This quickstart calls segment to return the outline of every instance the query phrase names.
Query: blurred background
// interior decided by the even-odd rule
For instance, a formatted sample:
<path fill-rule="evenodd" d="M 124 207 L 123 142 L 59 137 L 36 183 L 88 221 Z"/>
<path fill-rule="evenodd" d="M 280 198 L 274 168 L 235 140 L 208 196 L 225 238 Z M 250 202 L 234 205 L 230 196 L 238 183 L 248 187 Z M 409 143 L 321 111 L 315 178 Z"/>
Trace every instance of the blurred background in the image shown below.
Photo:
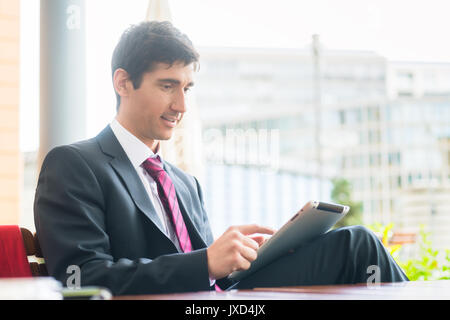
<path fill-rule="evenodd" d="M 130 0 L 0 0 L 0 190 L 1 224 L 19 224 L 34 231 L 33 201 L 41 160 L 51 147 L 95 136 L 114 118 L 116 109 L 110 66 L 112 52 L 122 32 L 130 25 L 145 20 L 169 20 L 192 40 L 200 54 L 200 67 L 189 101 L 189 109 L 183 125 L 163 148 L 166 158 L 197 177 L 201 183 L 213 232 L 216 238 L 232 224 L 256 223 L 278 228 L 311 199 L 349 204 L 352 210 L 340 225 L 364 224 L 377 233 L 411 278 L 423 280 L 450 277 L 450 44 L 448 40 L 450 2 L 443 0 L 394 1 L 332 0 L 300 1 L 173 0 L 167 1 Z"/>

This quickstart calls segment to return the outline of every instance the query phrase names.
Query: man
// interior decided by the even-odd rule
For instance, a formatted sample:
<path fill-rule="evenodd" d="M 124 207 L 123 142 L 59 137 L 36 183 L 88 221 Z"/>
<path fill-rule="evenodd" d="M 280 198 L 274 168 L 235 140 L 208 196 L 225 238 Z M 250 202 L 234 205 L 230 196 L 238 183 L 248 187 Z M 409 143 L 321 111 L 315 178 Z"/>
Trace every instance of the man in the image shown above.
<path fill-rule="evenodd" d="M 248 268 L 257 255 L 257 250 L 264 240 L 263 235 L 274 234 L 271 228 L 255 225 L 233 226 L 217 239 L 213 239 L 203 201 L 202 191 L 196 178 L 184 172 L 161 158 L 158 141 L 170 139 L 175 128 L 187 110 L 186 95 L 194 83 L 193 76 L 198 64 L 198 55 L 189 39 L 167 22 L 146 22 L 129 28 L 122 36 L 114 52 L 112 60 L 112 79 L 117 98 L 117 117 L 95 138 L 52 149 L 45 158 L 40 174 L 35 199 L 35 225 L 49 273 L 65 285 L 68 277 L 67 268 L 73 264 L 81 269 L 81 285 L 95 285 L 108 287 L 115 295 L 196 291 L 261 286 L 274 286 L 365 282 L 368 277 L 367 268 L 371 265 L 380 266 L 382 281 L 402 281 L 407 279 L 377 238 L 364 227 L 352 227 L 335 230 L 283 257 L 238 283 L 233 283 L 227 277 L 231 272 Z"/>

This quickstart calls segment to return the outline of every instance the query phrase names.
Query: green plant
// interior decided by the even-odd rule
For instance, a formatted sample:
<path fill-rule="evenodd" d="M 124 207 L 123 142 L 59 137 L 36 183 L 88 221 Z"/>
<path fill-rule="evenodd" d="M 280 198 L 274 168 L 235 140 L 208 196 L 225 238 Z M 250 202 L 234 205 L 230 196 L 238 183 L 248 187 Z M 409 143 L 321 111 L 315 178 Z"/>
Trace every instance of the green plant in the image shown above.
<path fill-rule="evenodd" d="M 332 179 L 333 187 L 331 193 L 331 198 L 333 202 L 349 206 L 350 210 L 345 217 L 340 220 L 334 227 L 337 228 L 352 225 L 357 225 L 362 224 L 362 203 L 353 201 L 351 194 L 352 188 L 351 183 L 344 179 Z"/>
<path fill-rule="evenodd" d="M 443 275 L 438 279 L 443 279 L 450 280 L 450 250 L 448 249 L 446 249 L 445 263 L 442 268 Z"/>
<path fill-rule="evenodd" d="M 423 226 L 421 226 L 417 243 L 419 247 L 417 256 L 403 261 L 399 257 L 398 253 L 402 250 L 402 245 L 389 245 L 389 238 L 392 233 L 393 224 L 383 225 L 379 223 L 366 226 L 380 237 L 385 246 L 402 269 L 411 281 L 424 280 L 435 280 L 450 279 L 450 250 L 440 251 L 434 248 L 430 239 L 430 233 L 425 231 Z"/>
<path fill-rule="evenodd" d="M 424 231 L 424 227 L 422 226 L 420 231 L 419 252 L 418 258 L 410 259 L 403 263 L 399 263 L 407 275 L 409 279 L 413 281 L 418 280 L 429 280 L 450 279 L 450 257 L 449 250 L 445 250 L 445 258 L 441 259 L 443 252 L 438 250 L 437 250 L 432 247 L 432 243 L 429 239 L 430 234 Z"/>

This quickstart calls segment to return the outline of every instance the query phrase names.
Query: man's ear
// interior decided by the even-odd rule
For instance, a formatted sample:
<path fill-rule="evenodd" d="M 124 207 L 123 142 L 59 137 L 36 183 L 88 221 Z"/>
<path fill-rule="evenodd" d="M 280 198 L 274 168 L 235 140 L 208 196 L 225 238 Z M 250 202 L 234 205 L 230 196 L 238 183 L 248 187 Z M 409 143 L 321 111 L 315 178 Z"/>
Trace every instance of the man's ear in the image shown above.
<path fill-rule="evenodd" d="M 128 96 L 130 87 L 129 86 L 129 76 L 126 70 L 122 69 L 123 68 L 119 68 L 115 70 L 113 78 L 113 82 L 114 88 L 118 95 L 122 96 L 120 97 Z"/>

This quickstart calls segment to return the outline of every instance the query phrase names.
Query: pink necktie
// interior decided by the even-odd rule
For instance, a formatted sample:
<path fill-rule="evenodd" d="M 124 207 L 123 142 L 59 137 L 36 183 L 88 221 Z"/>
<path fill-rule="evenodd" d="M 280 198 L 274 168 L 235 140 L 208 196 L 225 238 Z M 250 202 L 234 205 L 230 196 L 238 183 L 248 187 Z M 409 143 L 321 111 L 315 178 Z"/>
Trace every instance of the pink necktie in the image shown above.
<path fill-rule="evenodd" d="M 169 176 L 162 167 L 158 156 L 154 158 L 148 158 L 143 164 L 144 167 L 157 184 L 158 188 L 158 193 L 166 212 L 172 219 L 180 246 L 183 252 L 188 252 L 192 251 L 192 247 L 188 232 L 179 207 L 174 186 Z M 220 292 L 222 291 L 216 284 L 215 287 L 216 291 Z"/>
<path fill-rule="evenodd" d="M 166 212 L 171 218 L 180 246 L 183 252 L 192 252 L 192 246 L 187 229 L 180 210 L 178 203 L 174 186 L 167 172 L 162 168 L 160 160 L 158 156 L 155 158 L 148 158 L 143 164 L 144 167 L 157 184 L 158 188 L 158 193 L 162 204 Z"/>

